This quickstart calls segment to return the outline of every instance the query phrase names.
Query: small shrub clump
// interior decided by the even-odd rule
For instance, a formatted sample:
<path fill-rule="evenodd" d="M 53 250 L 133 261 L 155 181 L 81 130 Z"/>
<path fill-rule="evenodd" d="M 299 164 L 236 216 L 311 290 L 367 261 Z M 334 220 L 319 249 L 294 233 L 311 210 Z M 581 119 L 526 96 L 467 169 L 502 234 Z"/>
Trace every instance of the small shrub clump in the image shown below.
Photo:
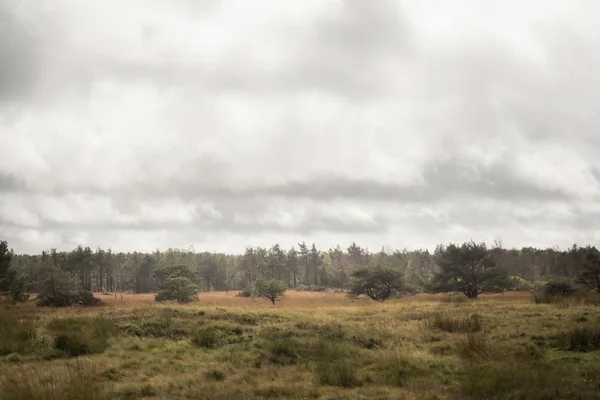
<path fill-rule="evenodd" d="M 567 350 L 581 352 L 591 351 L 600 349 L 600 326 L 577 326 L 568 331 L 558 335 L 556 337 L 557 344 Z"/>
<path fill-rule="evenodd" d="M 101 317 L 88 317 L 84 318 L 70 318 L 56 319 L 50 322 L 47 327 L 54 335 L 54 351 L 49 358 L 53 358 L 61 356 L 68 356 L 75 357 L 87 354 L 96 354 L 103 353 L 108 347 L 108 340 L 115 333 L 116 329 L 114 325 L 109 321 Z"/>
<path fill-rule="evenodd" d="M 482 330 L 482 325 L 480 317 L 476 314 L 466 316 L 458 315 L 454 315 L 447 313 L 433 313 L 425 322 L 425 326 L 432 329 L 437 329 L 451 333 L 467 333 L 478 332 Z"/>

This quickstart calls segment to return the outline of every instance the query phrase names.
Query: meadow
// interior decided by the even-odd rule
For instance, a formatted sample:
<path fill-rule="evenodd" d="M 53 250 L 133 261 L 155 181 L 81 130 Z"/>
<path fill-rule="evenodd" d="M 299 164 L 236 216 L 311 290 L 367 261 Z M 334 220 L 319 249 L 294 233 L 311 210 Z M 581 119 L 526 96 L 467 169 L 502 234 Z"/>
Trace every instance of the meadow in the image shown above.
<path fill-rule="evenodd" d="M 275 305 L 263 299 L 235 297 L 235 291 L 201 293 L 199 302 L 185 305 L 156 303 L 153 295 L 97 295 L 105 304 L 99 307 L 37 308 L 33 300 L 15 306 L 7 305 L 0 310 L 0 398 L 4 400 L 31 399 L 295 399 L 600 399 L 600 307 L 577 298 L 550 304 L 536 303 L 529 292 L 483 295 L 473 301 L 457 295 L 420 295 L 380 302 L 360 298 L 352 301 L 341 293 L 287 292 L 287 298 Z"/>

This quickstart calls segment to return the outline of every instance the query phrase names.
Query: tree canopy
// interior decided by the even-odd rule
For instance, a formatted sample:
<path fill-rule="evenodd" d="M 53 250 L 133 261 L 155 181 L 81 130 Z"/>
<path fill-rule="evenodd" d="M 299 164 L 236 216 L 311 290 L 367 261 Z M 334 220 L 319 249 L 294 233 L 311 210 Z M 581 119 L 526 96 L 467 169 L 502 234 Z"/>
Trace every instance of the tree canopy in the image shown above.
<path fill-rule="evenodd" d="M 165 301 L 174 300 L 181 304 L 197 301 L 198 297 L 199 287 L 197 283 L 200 279 L 192 269 L 185 265 L 173 265 L 159 268 L 155 272 L 155 277 L 160 284 L 159 289 L 154 299 L 159 302 Z"/>
<path fill-rule="evenodd" d="M 265 298 L 271 301 L 274 306 L 277 301 L 281 301 L 285 298 L 286 286 L 285 282 L 277 279 L 260 279 L 255 282 L 255 287 L 256 295 L 259 297 Z"/>
<path fill-rule="evenodd" d="M 435 260 L 440 270 L 433 277 L 431 289 L 436 292 L 460 292 L 469 298 L 477 298 L 478 294 L 503 291 L 509 284 L 509 276 L 503 268 L 499 267 L 485 243 L 476 243 L 472 241 L 458 246 L 454 244 L 446 246 L 438 246 L 435 253 Z"/>
<path fill-rule="evenodd" d="M 389 267 L 379 265 L 373 268 L 365 267 L 359 269 L 352 273 L 353 280 L 351 286 L 350 292 L 352 296 L 366 295 L 376 301 L 382 301 L 386 300 L 392 296 L 406 291 L 406 286 L 404 280 L 404 275 L 401 270 Z"/>
<path fill-rule="evenodd" d="M 26 279 L 21 272 L 12 266 L 13 252 L 8 246 L 8 242 L 4 240 L 0 240 L 0 295 L 8 295 L 13 302 L 21 302 L 26 300 L 30 297 L 27 291 L 27 283 Z"/>

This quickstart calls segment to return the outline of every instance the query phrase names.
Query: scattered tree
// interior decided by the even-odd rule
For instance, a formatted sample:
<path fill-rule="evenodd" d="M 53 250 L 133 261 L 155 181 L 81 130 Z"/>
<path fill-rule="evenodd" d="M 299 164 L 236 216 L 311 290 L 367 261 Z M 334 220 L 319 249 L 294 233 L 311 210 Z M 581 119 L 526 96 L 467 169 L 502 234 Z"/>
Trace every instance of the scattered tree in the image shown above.
<path fill-rule="evenodd" d="M 155 296 L 155 300 L 159 302 L 165 301 L 174 300 L 181 304 L 197 301 L 200 298 L 198 297 L 199 287 L 198 283 L 200 280 L 198 274 L 186 265 L 174 265 L 170 266 L 162 266 L 155 271 L 155 278 L 159 284 L 160 288 Z"/>
<path fill-rule="evenodd" d="M 497 265 L 484 243 L 476 243 L 472 241 L 458 246 L 451 244 L 446 247 L 440 246 L 436 249 L 435 259 L 440 271 L 434 275 L 431 288 L 436 292 L 461 292 L 467 297 L 472 299 L 477 298 L 480 293 L 500 292 L 509 286 L 509 278 L 505 271 Z"/>
<path fill-rule="evenodd" d="M 0 243 L 0 297 L 8 296 L 14 303 L 26 301 L 29 297 L 29 293 L 27 291 L 27 280 L 22 274 L 11 265 L 13 257 L 13 253 L 12 249 L 9 249 L 7 241 L 2 240 Z"/>
<path fill-rule="evenodd" d="M 351 274 L 353 281 L 351 285 L 350 294 L 352 296 L 366 295 L 376 301 L 382 301 L 386 300 L 395 294 L 399 294 L 407 291 L 402 270 L 384 266 L 377 266 L 372 268 L 366 267 L 360 268 Z"/>
<path fill-rule="evenodd" d="M 274 306 L 276 302 L 285 299 L 286 286 L 285 282 L 277 279 L 260 279 L 256 281 L 255 286 L 256 295 L 259 297 L 265 298 L 271 301 Z"/>
<path fill-rule="evenodd" d="M 588 247 L 585 248 L 585 255 L 582 267 L 576 278 L 576 282 L 600 293 L 600 251 L 595 247 Z"/>

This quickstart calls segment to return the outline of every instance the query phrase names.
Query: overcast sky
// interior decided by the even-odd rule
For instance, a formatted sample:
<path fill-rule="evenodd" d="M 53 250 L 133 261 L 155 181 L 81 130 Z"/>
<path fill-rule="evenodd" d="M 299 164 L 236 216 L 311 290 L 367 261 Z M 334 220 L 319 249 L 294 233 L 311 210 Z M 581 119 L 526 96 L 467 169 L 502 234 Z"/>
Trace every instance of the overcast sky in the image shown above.
<path fill-rule="evenodd" d="M 37 253 L 52 247 L 68 250 L 80 244 L 122 251 L 193 247 L 197 250 L 242 252 L 247 245 L 293 244 L 304 239 L 322 249 L 354 242 L 371 248 L 432 248 L 439 243 L 501 240 L 506 247 L 600 244 L 600 4 L 595 0 L 484 1 L 480 0 L 310 0 L 261 1 L 131 0 L 90 1 L 70 0 L 1 0 L 0 5 L 0 235 L 17 252 Z"/>

